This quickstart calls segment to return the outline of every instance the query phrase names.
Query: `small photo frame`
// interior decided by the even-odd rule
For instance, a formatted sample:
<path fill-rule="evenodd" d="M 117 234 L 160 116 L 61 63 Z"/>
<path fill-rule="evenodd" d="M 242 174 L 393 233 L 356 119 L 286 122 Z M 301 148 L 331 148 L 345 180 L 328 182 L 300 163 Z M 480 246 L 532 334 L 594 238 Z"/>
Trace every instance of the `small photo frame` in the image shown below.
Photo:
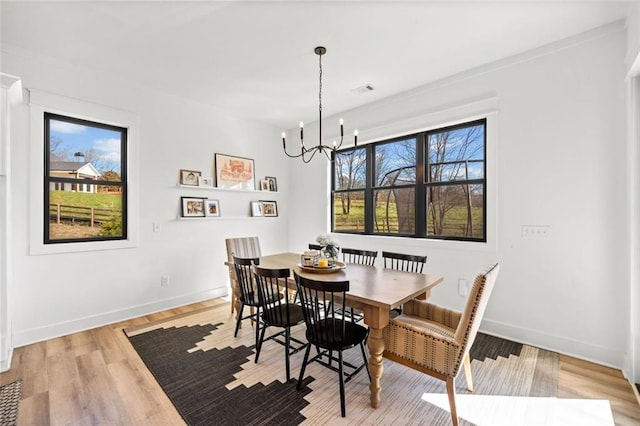
<path fill-rule="evenodd" d="M 278 191 L 277 186 L 277 181 L 276 177 L 274 177 L 266 176 L 265 179 L 267 181 L 268 185 L 268 190 L 273 192 L 277 192 Z"/>
<path fill-rule="evenodd" d="M 199 171 L 180 169 L 180 177 L 179 181 L 181 185 L 194 186 L 199 186 L 199 179 L 201 176 L 201 172 Z"/>
<path fill-rule="evenodd" d="M 261 200 L 262 214 L 266 217 L 277 217 L 278 215 L 277 202 L 275 201 L 269 201 Z"/>
<path fill-rule="evenodd" d="M 269 181 L 265 179 L 260 181 L 260 186 L 262 191 L 269 191 Z"/>
<path fill-rule="evenodd" d="M 250 203 L 251 209 L 251 213 L 252 217 L 261 217 L 263 216 L 262 209 L 262 202 L 258 201 L 253 201 Z"/>
<path fill-rule="evenodd" d="M 220 217 L 220 211 L 219 200 L 213 199 L 206 199 L 205 202 L 205 215 L 208 217 Z"/>
<path fill-rule="evenodd" d="M 182 217 L 205 217 L 205 200 L 207 199 L 202 198 L 192 197 L 181 197 Z"/>
<path fill-rule="evenodd" d="M 212 188 L 213 186 L 213 178 L 211 177 L 204 177 L 200 176 L 199 179 L 199 186 L 204 187 L 208 187 Z"/>

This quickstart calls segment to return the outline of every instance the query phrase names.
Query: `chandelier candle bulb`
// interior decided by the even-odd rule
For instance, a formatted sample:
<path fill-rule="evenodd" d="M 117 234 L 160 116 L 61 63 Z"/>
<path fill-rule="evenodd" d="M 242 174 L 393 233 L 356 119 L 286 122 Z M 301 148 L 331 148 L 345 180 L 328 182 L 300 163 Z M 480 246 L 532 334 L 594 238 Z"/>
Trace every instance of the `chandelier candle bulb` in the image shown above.
<path fill-rule="evenodd" d="M 285 134 L 284 130 L 282 133 L 282 137 L 283 149 L 286 149 Z"/>
<path fill-rule="evenodd" d="M 301 120 L 299 125 L 300 127 L 300 132 L 301 144 L 304 144 L 302 143 L 303 139 L 303 127 L 304 125 L 302 121 Z"/>
<path fill-rule="evenodd" d="M 357 128 L 354 132 L 354 146 L 357 146 L 358 131 Z"/>
<path fill-rule="evenodd" d="M 342 138 L 343 136 L 343 120 L 344 119 L 340 118 L 340 134 Z M 335 143 L 334 141 L 334 145 L 335 147 Z"/>

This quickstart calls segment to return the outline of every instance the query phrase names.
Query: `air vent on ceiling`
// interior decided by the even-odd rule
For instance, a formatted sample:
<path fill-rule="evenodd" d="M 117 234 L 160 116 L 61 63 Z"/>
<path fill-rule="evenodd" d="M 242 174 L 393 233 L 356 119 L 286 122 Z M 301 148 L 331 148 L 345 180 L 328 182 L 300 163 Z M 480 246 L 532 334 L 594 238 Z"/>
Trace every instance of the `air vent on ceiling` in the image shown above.
<path fill-rule="evenodd" d="M 372 84 L 368 84 L 364 85 L 354 89 L 352 89 L 352 92 L 354 92 L 358 94 L 362 94 L 370 92 L 374 90 L 374 88 Z"/>

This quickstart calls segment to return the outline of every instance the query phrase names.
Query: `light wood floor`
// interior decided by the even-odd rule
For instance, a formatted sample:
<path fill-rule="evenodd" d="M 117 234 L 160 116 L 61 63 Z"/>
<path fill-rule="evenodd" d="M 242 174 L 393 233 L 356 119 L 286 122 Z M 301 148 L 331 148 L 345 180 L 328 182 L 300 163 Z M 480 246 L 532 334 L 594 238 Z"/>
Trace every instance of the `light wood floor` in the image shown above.
<path fill-rule="evenodd" d="M 0 374 L 0 384 L 6 384 L 19 379 L 23 380 L 23 392 L 18 419 L 20 425 L 94 425 L 98 424 L 131 425 L 179 425 L 184 423 L 174 407 L 131 346 L 122 330 L 129 327 L 142 325 L 157 320 L 224 303 L 220 298 L 211 300 L 153 314 L 19 348 L 14 351 L 11 371 Z M 558 397 L 565 398 L 609 399 L 616 425 L 640 425 L 640 407 L 631 386 L 623 377 L 620 371 L 566 356 L 560 356 L 560 367 Z"/>

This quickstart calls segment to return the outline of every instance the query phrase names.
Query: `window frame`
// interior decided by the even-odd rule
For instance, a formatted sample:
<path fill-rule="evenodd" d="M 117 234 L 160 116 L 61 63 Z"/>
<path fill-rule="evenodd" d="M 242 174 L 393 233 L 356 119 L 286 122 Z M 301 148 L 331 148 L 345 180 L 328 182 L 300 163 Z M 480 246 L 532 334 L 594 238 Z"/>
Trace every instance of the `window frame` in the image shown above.
<path fill-rule="evenodd" d="M 487 157 L 490 125 L 487 114 L 477 118 L 461 121 L 455 124 L 431 128 L 390 138 L 383 139 L 363 145 L 338 150 L 336 154 L 347 153 L 356 149 L 364 149 L 366 158 L 366 186 L 357 190 L 365 191 L 365 230 L 361 232 L 354 232 L 346 230 L 339 230 L 335 228 L 335 196 L 352 190 L 336 190 L 336 182 L 335 157 L 331 163 L 330 172 L 331 176 L 330 219 L 331 232 L 339 234 L 346 234 L 394 237 L 425 240 L 439 240 L 459 242 L 488 243 L 488 214 L 487 209 L 489 196 L 488 185 L 488 161 Z M 483 188 L 483 216 L 482 220 L 483 232 L 482 237 L 462 237 L 447 235 L 428 235 L 427 190 L 432 187 L 453 186 L 462 184 L 481 184 Z M 483 179 L 458 180 L 443 182 L 429 182 L 429 149 L 428 144 L 430 135 L 470 127 L 483 125 Z M 392 189 L 390 188 L 414 188 L 414 234 L 386 233 L 374 232 L 374 219 L 375 209 L 373 196 L 376 190 Z M 414 184 L 405 184 L 397 186 L 377 186 L 375 171 L 375 147 L 391 143 L 403 141 L 412 138 L 416 138 L 416 179 Z"/>
<path fill-rule="evenodd" d="M 30 133 L 30 171 L 29 202 L 30 206 L 29 233 L 29 255 L 42 255 L 136 248 L 139 243 L 139 115 L 120 109 L 34 89 L 28 89 Z M 49 112 L 65 116 L 127 128 L 127 198 L 127 238 L 114 240 L 71 242 L 63 244 L 44 244 L 43 208 L 44 158 L 43 151 L 44 129 L 44 112 Z"/>
<path fill-rule="evenodd" d="M 127 150 L 128 132 L 127 128 L 88 120 L 45 111 L 43 115 L 44 125 L 44 167 L 43 174 L 44 178 L 43 191 L 44 196 L 43 203 L 43 234 L 44 244 L 53 244 L 80 243 L 96 241 L 127 240 L 128 211 L 127 206 Z M 50 200 L 51 182 L 57 188 L 59 184 L 63 189 L 66 183 L 82 185 L 80 192 L 87 192 L 87 179 L 59 177 L 51 176 L 50 147 L 50 124 L 52 120 L 121 132 L 120 145 L 120 181 L 92 180 L 91 185 L 113 186 L 121 188 L 122 236 L 103 236 L 76 238 L 68 238 L 50 239 Z"/>

